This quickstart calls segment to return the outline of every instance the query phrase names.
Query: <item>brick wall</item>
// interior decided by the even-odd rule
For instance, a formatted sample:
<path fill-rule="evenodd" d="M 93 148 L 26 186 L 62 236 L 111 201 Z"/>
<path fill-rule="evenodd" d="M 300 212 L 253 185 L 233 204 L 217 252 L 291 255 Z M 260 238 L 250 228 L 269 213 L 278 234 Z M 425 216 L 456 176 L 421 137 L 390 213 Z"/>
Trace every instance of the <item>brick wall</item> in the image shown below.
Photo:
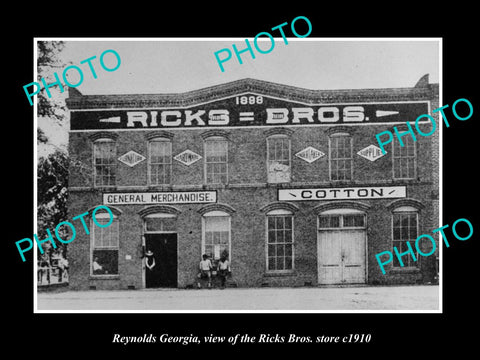
<path fill-rule="evenodd" d="M 336 185 L 329 180 L 328 149 L 328 131 L 331 127 L 310 127 L 308 128 L 295 128 L 291 138 L 291 182 L 295 184 L 322 183 Z M 229 138 L 228 164 L 229 172 L 229 185 L 266 184 L 267 180 L 266 149 L 266 136 L 261 129 L 236 129 L 227 131 Z M 386 146 L 387 154 L 373 162 L 363 158 L 356 154 L 360 150 L 370 145 L 377 145 L 375 134 L 385 130 L 392 130 L 393 126 L 377 125 L 357 127 L 353 133 L 353 181 L 349 181 L 347 185 L 373 183 L 392 183 L 392 170 L 391 145 Z M 76 161 L 71 170 L 75 175 L 70 180 L 70 188 L 91 187 L 92 181 L 92 142 L 89 138 L 89 133 L 74 132 L 70 136 L 70 149 Z M 438 152 L 433 151 L 437 137 L 418 137 L 417 146 L 417 182 L 438 182 L 438 175 L 434 178 L 435 169 L 432 163 L 432 156 L 438 157 Z M 174 160 L 172 173 L 175 187 L 204 187 L 204 164 L 203 159 L 188 166 Z M 144 187 L 148 186 L 147 173 L 147 159 L 132 168 L 117 161 L 117 187 L 127 186 Z M 184 131 L 173 131 L 172 150 L 174 156 L 187 149 L 204 156 L 204 142 L 201 136 L 203 130 L 192 130 Z M 117 158 L 131 150 L 147 157 L 147 140 L 143 131 L 118 132 L 117 145 Z M 327 155 L 310 164 L 294 155 L 308 146 L 313 146 Z M 79 162 L 84 170 L 82 174 L 76 173 Z"/>
<path fill-rule="evenodd" d="M 295 215 L 295 270 L 292 274 L 282 275 L 267 274 L 265 249 L 266 235 L 265 215 L 260 208 L 277 201 L 277 187 L 321 186 L 406 185 L 408 197 L 419 201 L 425 206 L 420 215 L 420 233 L 429 233 L 436 227 L 438 216 L 437 201 L 432 195 L 438 182 L 432 161 L 438 154 L 433 150 L 438 139 L 433 136 L 420 139 L 417 143 L 417 179 L 405 181 L 392 181 L 392 171 L 391 152 L 373 163 L 355 154 L 361 149 L 375 143 L 375 134 L 392 127 L 377 125 L 352 127 L 353 135 L 354 180 L 350 182 L 333 183 L 329 180 L 328 161 L 328 127 L 293 128 L 291 140 L 292 182 L 287 185 L 268 185 L 266 166 L 266 135 L 262 129 L 236 129 L 227 131 L 229 138 L 229 185 L 223 186 L 204 185 L 204 166 L 203 159 L 189 166 L 173 161 L 173 186 L 147 187 L 147 160 L 132 168 L 117 162 L 117 191 L 125 191 L 210 189 L 218 189 L 218 202 L 231 206 L 236 211 L 231 214 L 231 257 L 234 280 L 238 286 L 302 286 L 308 283 L 317 284 L 317 214 L 313 209 L 320 201 L 295 203 L 299 208 Z M 142 287 L 141 249 L 142 219 L 138 213 L 144 205 L 118 205 L 122 213 L 119 217 L 120 225 L 119 276 L 112 279 L 95 279 L 89 276 L 90 256 L 90 236 L 79 232 L 76 239 L 69 247 L 69 258 L 71 262 L 71 273 L 70 282 L 73 288 L 113 288 Z M 369 205 L 367 234 L 368 254 L 368 283 L 414 283 L 423 279 L 422 270 L 389 270 L 388 275 L 382 275 L 375 258 L 376 253 L 387 250 L 391 251 L 391 213 L 386 209 L 392 199 L 378 200 L 361 200 Z M 92 149 L 91 132 L 71 132 L 70 137 L 70 149 L 76 161 L 71 169 L 69 207 L 70 215 L 75 216 L 102 203 L 102 189 L 92 189 Z M 193 284 L 201 254 L 201 241 L 202 217 L 199 211 L 203 205 L 189 204 L 185 205 L 173 205 L 181 212 L 177 217 L 178 245 L 178 286 L 182 287 Z M 203 155 L 203 130 L 173 131 L 172 144 L 173 156 L 187 149 Z M 117 141 L 117 157 L 131 150 L 147 157 L 147 146 L 146 131 L 119 131 Z M 308 146 L 312 146 L 324 152 L 325 156 L 310 164 L 293 155 Z M 126 255 L 131 255 L 131 260 L 126 260 Z"/>

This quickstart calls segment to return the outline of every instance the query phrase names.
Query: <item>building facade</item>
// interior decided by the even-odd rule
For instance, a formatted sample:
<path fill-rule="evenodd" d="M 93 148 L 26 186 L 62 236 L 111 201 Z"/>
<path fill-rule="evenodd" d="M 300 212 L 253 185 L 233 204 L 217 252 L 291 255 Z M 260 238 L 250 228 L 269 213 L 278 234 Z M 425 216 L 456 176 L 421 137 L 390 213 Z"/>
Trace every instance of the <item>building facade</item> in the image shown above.
<path fill-rule="evenodd" d="M 195 284 L 202 254 L 207 254 L 215 266 L 221 255 L 229 255 L 232 273 L 229 285 L 241 287 L 272 286 L 310 286 L 336 284 L 387 284 L 432 282 L 436 273 L 436 256 L 413 258 L 409 255 L 403 256 L 403 267 L 396 258 L 386 267 L 383 275 L 374 255 L 383 251 L 408 250 L 405 242 L 439 227 L 439 145 L 437 132 L 414 141 L 409 134 L 402 137 L 403 146 L 396 139 L 385 147 L 387 154 L 380 152 L 375 136 L 378 132 L 407 129 L 406 124 L 438 107 L 438 84 L 430 84 L 426 75 L 414 87 L 358 90 L 310 90 L 251 79 L 246 79 L 180 94 L 142 95 L 83 95 L 72 88 L 67 102 L 71 115 L 69 139 L 71 162 L 69 182 L 69 215 L 73 217 L 102 205 L 108 206 L 113 214 L 96 212 L 96 221 L 107 226 L 96 226 L 90 217 L 89 234 L 78 229 L 76 239 L 69 244 L 70 286 L 74 289 L 139 289 L 153 287 L 189 287 Z"/>

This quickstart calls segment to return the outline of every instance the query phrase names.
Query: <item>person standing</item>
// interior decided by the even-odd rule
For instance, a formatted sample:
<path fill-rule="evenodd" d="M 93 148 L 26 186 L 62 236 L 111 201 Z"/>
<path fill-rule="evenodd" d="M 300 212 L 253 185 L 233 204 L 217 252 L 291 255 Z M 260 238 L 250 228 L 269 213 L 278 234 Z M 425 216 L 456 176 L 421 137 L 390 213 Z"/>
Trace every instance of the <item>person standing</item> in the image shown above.
<path fill-rule="evenodd" d="M 45 272 L 46 274 L 46 278 L 49 285 L 50 283 L 50 266 L 51 268 L 49 256 L 45 253 L 41 256 L 39 263 L 38 274 L 38 281 L 43 284 L 43 276 Z"/>
<path fill-rule="evenodd" d="M 219 261 L 218 265 L 219 269 L 219 274 L 221 282 L 221 288 L 224 289 L 225 287 L 226 279 L 230 272 L 230 263 L 226 254 L 223 254 Z"/>
<path fill-rule="evenodd" d="M 158 281 L 156 271 L 154 271 L 154 269 L 156 265 L 154 254 L 151 250 L 148 250 L 145 254 L 145 264 L 147 269 L 146 272 L 146 287 L 148 288 L 153 287 L 157 287 L 158 285 Z"/>
<path fill-rule="evenodd" d="M 200 290 L 201 286 L 200 280 L 204 279 L 208 279 L 208 287 L 211 288 L 211 275 L 212 265 L 206 254 L 203 254 L 202 259 L 199 264 L 199 268 L 200 272 L 199 271 L 198 278 L 197 286 Z"/>
<path fill-rule="evenodd" d="M 58 261 L 59 275 L 59 277 L 58 281 L 61 282 L 62 282 L 62 280 L 68 276 L 68 260 L 61 255 Z"/>
<path fill-rule="evenodd" d="M 150 250 L 148 250 L 146 254 L 146 266 L 149 270 L 153 270 L 153 269 L 155 266 L 155 259 L 153 256 L 153 252 Z"/>

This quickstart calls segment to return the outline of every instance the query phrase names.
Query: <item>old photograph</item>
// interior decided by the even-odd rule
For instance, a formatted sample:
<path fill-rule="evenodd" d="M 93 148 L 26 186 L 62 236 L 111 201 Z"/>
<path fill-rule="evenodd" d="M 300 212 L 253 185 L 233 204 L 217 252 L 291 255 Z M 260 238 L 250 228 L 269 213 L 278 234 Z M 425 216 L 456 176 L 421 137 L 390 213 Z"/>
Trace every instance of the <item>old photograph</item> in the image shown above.
<path fill-rule="evenodd" d="M 441 237 L 434 230 L 441 226 L 441 148 L 442 118 L 437 110 L 441 105 L 442 41 L 438 38 L 282 38 L 275 35 L 274 41 L 266 36 L 255 38 L 94 38 L 36 39 L 37 76 L 46 79 L 36 97 L 27 98 L 37 105 L 36 183 L 36 219 L 38 239 L 43 239 L 43 254 L 34 246 L 35 312 L 440 312 L 442 308 Z"/>

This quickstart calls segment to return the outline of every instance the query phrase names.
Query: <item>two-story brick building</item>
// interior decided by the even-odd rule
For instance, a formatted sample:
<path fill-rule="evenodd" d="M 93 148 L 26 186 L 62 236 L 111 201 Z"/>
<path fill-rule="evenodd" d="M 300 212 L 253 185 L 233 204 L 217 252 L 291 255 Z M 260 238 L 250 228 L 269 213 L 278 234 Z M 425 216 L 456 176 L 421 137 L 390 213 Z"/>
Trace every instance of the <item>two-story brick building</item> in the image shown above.
<path fill-rule="evenodd" d="M 232 282 L 241 287 L 268 286 L 296 286 L 334 284 L 378 284 L 431 282 L 435 271 L 435 256 L 414 260 L 405 255 L 403 268 L 396 259 L 386 267 L 387 274 L 383 275 L 375 258 L 376 253 L 396 248 L 407 250 L 405 242 L 438 227 L 439 176 L 438 133 L 413 141 L 410 136 L 403 136 L 403 148 L 397 140 L 386 146 L 387 154 L 382 156 L 374 135 L 410 121 L 438 107 L 438 84 L 429 84 L 426 75 L 414 87 L 354 90 L 311 90 L 251 79 L 245 79 L 185 93 L 150 95 L 83 95 L 73 88 L 66 102 L 71 112 L 69 147 L 72 162 L 69 181 L 69 214 L 75 216 L 104 203 L 115 215 L 112 225 L 104 228 L 92 226 L 88 235 L 79 230 L 76 239 L 69 245 L 70 287 L 77 289 L 118 289 L 154 287 L 185 287 L 195 283 L 201 254 L 208 254 L 214 263 L 225 251 L 231 259 Z M 145 266 L 145 252 L 154 252 L 155 272 Z M 97 221 L 109 221 L 108 215 L 104 220 L 97 212 Z"/>

